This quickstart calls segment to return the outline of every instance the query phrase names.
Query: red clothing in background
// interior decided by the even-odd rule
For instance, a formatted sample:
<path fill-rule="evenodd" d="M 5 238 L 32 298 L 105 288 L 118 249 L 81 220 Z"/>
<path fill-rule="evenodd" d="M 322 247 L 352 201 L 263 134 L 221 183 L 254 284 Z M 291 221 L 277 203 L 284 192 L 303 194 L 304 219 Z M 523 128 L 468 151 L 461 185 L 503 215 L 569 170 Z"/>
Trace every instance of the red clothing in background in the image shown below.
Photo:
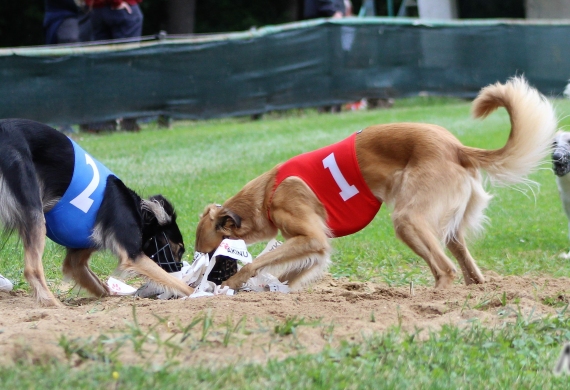
<path fill-rule="evenodd" d="M 86 0 L 85 2 L 88 7 L 95 8 L 99 8 L 107 6 L 112 6 L 110 7 L 114 8 L 118 7 L 121 3 L 125 2 L 129 4 L 130 5 L 136 5 L 142 2 L 142 0 Z"/>

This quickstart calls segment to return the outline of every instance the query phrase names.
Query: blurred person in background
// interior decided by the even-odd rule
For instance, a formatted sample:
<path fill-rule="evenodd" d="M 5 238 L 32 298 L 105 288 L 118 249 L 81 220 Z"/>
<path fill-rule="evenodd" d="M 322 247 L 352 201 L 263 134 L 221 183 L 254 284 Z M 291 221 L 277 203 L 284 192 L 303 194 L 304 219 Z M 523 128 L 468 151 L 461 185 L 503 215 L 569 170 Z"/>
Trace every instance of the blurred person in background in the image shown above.
<path fill-rule="evenodd" d="M 143 0 L 85 0 L 86 5 L 91 9 L 91 17 L 93 29 L 93 39 L 97 41 L 104 40 L 127 38 L 134 38 L 142 36 L 143 14 L 138 4 Z"/>
<path fill-rule="evenodd" d="M 96 41 L 101 41 L 114 39 L 137 38 L 142 35 L 143 19 L 143 14 L 139 6 L 142 0 L 85 0 L 86 5 L 90 8 L 91 20 L 93 31 L 93 39 Z M 93 123 L 82 127 L 92 131 L 109 130 L 113 130 L 116 126 L 116 121 Z M 120 122 L 121 129 L 129 131 L 139 131 L 140 127 L 137 123 L 136 118 L 123 118 Z"/>
<path fill-rule="evenodd" d="M 303 15 L 304 19 L 325 18 L 340 18 L 352 15 L 352 5 L 350 1 L 345 2 L 345 0 L 305 0 L 304 2 Z M 330 106 L 323 106 L 318 108 L 318 112 L 331 112 L 336 113 L 341 111 L 341 105 L 334 105 Z M 350 4 L 349 14 L 347 15 L 346 5 Z"/>
<path fill-rule="evenodd" d="M 45 10 L 43 25 L 46 39 L 46 44 L 50 45 L 55 44 L 67 44 L 80 42 L 84 42 L 92 40 L 92 31 L 89 12 L 83 0 L 44 0 Z M 67 133 L 73 133 L 74 131 L 70 125 L 59 126 L 60 131 Z M 0 285 L 2 280 L 0 274 Z"/>
<path fill-rule="evenodd" d="M 345 11 L 344 15 L 345 17 L 349 17 L 354 16 L 353 7 L 351 0 L 344 0 Z"/>
<path fill-rule="evenodd" d="M 83 1 L 79 0 L 45 0 L 45 11 L 43 25 L 46 37 L 46 44 L 61 44 L 90 41 L 92 32 L 89 14 Z"/>
<path fill-rule="evenodd" d="M 344 0 L 304 0 L 304 11 L 303 13 L 304 19 L 311 19 L 324 17 L 339 18 L 346 16 L 345 13 L 346 12 Z"/>

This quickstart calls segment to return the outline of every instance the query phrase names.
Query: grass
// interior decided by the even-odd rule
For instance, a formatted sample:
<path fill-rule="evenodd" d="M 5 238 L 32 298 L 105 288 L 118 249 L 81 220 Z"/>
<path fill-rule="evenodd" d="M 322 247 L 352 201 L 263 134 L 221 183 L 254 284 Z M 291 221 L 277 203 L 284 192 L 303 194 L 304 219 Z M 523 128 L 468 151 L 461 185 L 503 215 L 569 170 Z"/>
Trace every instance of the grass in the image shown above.
<path fill-rule="evenodd" d="M 0 381 L 5 388 L 36 388 L 49 386 L 60 388 L 187 388 L 205 384 L 218 388 L 375 388 L 380 385 L 387 388 L 498 387 L 536 387 L 555 388 L 564 382 L 563 377 L 553 377 L 552 370 L 564 341 L 570 339 L 570 325 L 563 298 L 551 297 L 545 303 L 560 309 L 560 316 L 534 321 L 519 314 L 516 322 L 498 329 L 487 329 L 475 323 L 466 328 L 448 327 L 421 339 L 396 328 L 358 344 L 345 342 L 339 347 L 330 347 L 315 355 L 300 354 L 282 361 L 271 361 L 265 365 L 228 366 L 216 369 L 209 367 L 156 367 L 122 366 L 113 361 L 113 349 L 120 341 L 146 352 L 154 330 L 136 325 L 121 339 L 104 335 L 92 340 L 60 340 L 60 346 L 69 354 L 91 362 L 75 369 L 71 363 L 34 364 L 24 361 L 13 367 L 0 367 Z M 468 102 L 430 97 L 397 101 L 393 109 L 328 115 L 320 115 L 311 110 L 269 115 L 258 122 L 244 118 L 175 122 L 171 129 L 161 130 L 150 124 L 140 133 L 82 134 L 75 138 L 87 150 L 115 172 L 130 187 L 145 196 L 161 192 L 176 205 L 190 260 L 192 255 L 193 237 L 199 214 L 207 203 L 220 203 L 235 193 L 248 181 L 287 158 L 337 141 L 370 124 L 406 121 L 432 122 L 448 128 L 466 145 L 487 148 L 502 147 L 508 135 L 509 121 L 504 109 L 481 122 L 470 119 Z M 557 257 L 569 247 L 567 226 L 549 164 L 545 162 L 544 168 L 531 176 L 541 186 L 538 193 L 527 189 L 489 188 L 494 198 L 487 213 L 491 221 L 483 237 L 473 242 L 470 248 L 482 269 L 505 275 L 535 275 L 570 276 L 570 263 Z M 434 282 L 426 264 L 395 238 L 390 221 L 390 210 L 384 207 L 371 225 L 357 234 L 335 240 L 332 273 L 362 281 L 384 282 L 394 286 L 410 284 L 430 285 Z M 15 288 L 28 289 L 23 277 L 22 251 L 16 239 L 12 237 L 5 241 L 0 254 L 0 272 L 15 282 Z M 53 290 L 65 294 L 60 271 L 63 249 L 48 241 L 44 258 L 47 279 Z M 91 264 L 96 274 L 104 278 L 113 272 L 117 260 L 106 254 L 97 254 Z M 279 337 L 294 337 L 297 326 L 314 326 L 302 318 L 290 318 L 272 328 Z M 215 326 L 205 314 L 194 323 L 180 325 L 201 330 L 193 343 L 205 342 Z M 218 335 L 222 343 L 230 343 L 232 335 L 239 330 L 239 324 L 227 324 Z M 556 101 L 562 127 L 569 123 L 570 102 Z M 170 348 L 171 340 L 162 340 L 161 348 Z M 261 244 L 250 249 L 254 255 L 262 249 Z"/>
<path fill-rule="evenodd" d="M 429 333 L 427 337 L 419 338 L 417 332 L 407 333 L 396 327 L 383 334 L 377 334 L 360 343 L 343 342 L 337 347 L 327 347 L 318 354 L 300 354 L 283 360 L 271 360 L 265 365 L 254 364 L 232 365 L 216 368 L 204 366 L 194 367 L 176 366 L 156 367 L 124 366 L 112 360 L 112 352 L 106 355 L 90 349 L 76 347 L 74 352 L 85 359 L 100 363 L 85 364 L 73 369 L 62 363 L 32 365 L 21 362 L 11 367 L 0 367 L 0 376 L 4 388 L 29 388 L 54 387 L 60 389 L 90 389 L 111 388 L 146 389 L 150 388 L 173 389 L 200 387 L 206 386 L 219 389 L 264 389 L 269 388 L 290 389 L 307 388 L 322 389 L 371 388 L 404 388 L 415 389 L 434 388 L 542 388 L 546 389 L 565 388 L 568 377 L 554 375 L 553 370 L 557 363 L 563 345 L 570 337 L 570 319 L 563 308 L 557 316 L 539 320 L 517 313 L 516 320 L 497 329 L 489 329 L 476 323 L 469 327 L 444 326 L 440 331 Z M 288 318 L 275 333 L 294 323 L 299 326 L 302 321 Z M 288 337 L 293 337 L 293 332 L 287 331 Z M 109 340 L 102 338 L 100 345 Z"/>
<path fill-rule="evenodd" d="M 286 116 L 277 116 L 253 122 L 246 118 L 213 120 L 200 122 L 176 122 L 171 130 L 161 130 L 151 126 L 141 133 L 114 133 L 101 136 L 79 135 L 78 142 L 121 177 L 132 188 L 144 196 L 162 192 L 176 205 L 190 260 L 194 232 L 199 215 L 205 205 L 213 202 L 220 203 L 235 193 L 248 181 L 289 157 L 336 141 L 370 124 L 404 121 L 418 121 L 436 123 L 449 129 L 467 145 L 494 149 L 503 145 L 508 134 L 509 121 L 504 109 L 481 122 L 470 119 L 468 102 L 430 97 L 422 105 L 422 99 L 411 99 L 391 109 L 332 115 L 320 115 L 310 110 Z M 535 194 L 524 188 L 522 192 L 509 188 L 491 188 L 490 192 L 495 196 L 487 213 L 490 223 L 483 237 L 471 244 L 471 251 L 481 267 L 503 274 L 524 274 L 542 272 L 556 276 L 568 275 L 569 266 L 555 256 L 568 248 L 567 225 L 549 166 L 545 164 L 544 169 L 531 177 L 540 184 L 540 191 Z M 417 284 L 431 284 L 432 277 L 424 263 L 404 245 L 395 239 L 390 220 L 390 210 L 384 206 L 371 225 L 357 234 L 335 240 L 332 273 L 336 276 L 347 276 L 359 280 L 383 281 L 391 285 L 403 285 L 412 280 Z M 0 270 L 20 287 L 25 287 L 20 262 L 13 259 L 22 259 L 20 245 L 10 239 L 0 253 Z M 64 251 L 50 242 L 46 248 L 45 265 L 48 278 L 56 287 L 60 274 L 60 259 Z M 97 255 L 92 263 L 97 274 L 110 274 L 115 266 L 115 260 L 105 255 Z M 559 112 L 563 117 L 570 107 L 566 101 L 558 101 Z M 262 249 L 258 246 L 251 249 L 254 254 Z M 565 118 L 561 124 L 570 122 Z"/>

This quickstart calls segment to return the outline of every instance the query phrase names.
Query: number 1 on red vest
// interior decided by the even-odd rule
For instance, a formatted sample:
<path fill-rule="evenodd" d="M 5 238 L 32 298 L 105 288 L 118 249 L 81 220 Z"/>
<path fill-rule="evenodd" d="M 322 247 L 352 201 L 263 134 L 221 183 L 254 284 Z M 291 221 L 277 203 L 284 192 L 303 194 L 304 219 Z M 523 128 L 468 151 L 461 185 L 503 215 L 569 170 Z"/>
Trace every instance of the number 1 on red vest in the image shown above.
<path fill-rule="evenodd" d="M 330 171 L 333 178 L 340 189 L 340 195 L 344 201 L 346 201 L 359 193 L 359 190 L 354 185 L 350 185 L 345 178 L 339 168 L 333 152 L 323 160 L 323 166 Z"/>

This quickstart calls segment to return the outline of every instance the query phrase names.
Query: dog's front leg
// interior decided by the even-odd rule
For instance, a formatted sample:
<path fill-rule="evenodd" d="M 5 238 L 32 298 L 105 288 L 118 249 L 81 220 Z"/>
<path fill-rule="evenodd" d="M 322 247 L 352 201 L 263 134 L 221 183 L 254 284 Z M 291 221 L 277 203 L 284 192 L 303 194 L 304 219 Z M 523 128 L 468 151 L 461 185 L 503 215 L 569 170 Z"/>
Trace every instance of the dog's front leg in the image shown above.
<path fill-rule="evenodd" d="M 323 233 L 323 237 L 296 236 L 285 241 L 285 243 L 274 250 L 263 255 L 257 258 L 251 263 L 244 266 L 234 275 L 221 284 L 227 286 L 235 290 L 239 289 L 251 278 L 257 275 L 259 271 L 265 268 L 269 268 L 271 272 L 279 272 L 275 276 L 288 275 L 288 280 L 290 287 L 294 290 L 301 288 L 307 283 L 321 276 L 328 266 L 330 249 L 330 245 L 327 238 Z"/>
<path fill-rule="evenodd" d="M 570 240 L 570 185 L 566 185 L 568 186 L 564 189 L 569 191 L 568 193 L 566 192 L 561 192 L 560 194 L 561 196 L 564 209 L 566 215 L 568 220 L 568 236 Z M 566 259 L 570 259 L 570 252 L 566 253 L 564 253 L 560 255 L 561 258 Z"/>
<path fill-rule="evenodd" d="M 556 181 L 559 193 L 565 213 L 567 217 L 568 221 L 568 236 L 570 240 L 570 174 L 560 177 L 556 176 Z M 564 259 L 570 259 L 570 252 L 566 253 L 563 253 L 559 256 Z"/>
<path fill-rule="evenodd" d="M 259 270 L 266 268 L 282 281 L 288 281 L 292 290 L 296 290 L 321 276 L 329 263 L 330 247 L 326 222 L 326 213 L 324 208 L 310 188 L 301 180 L 295 177 L 290 177 L 282 182 L 274 193 L 270 209 L 272 223 L 282 234 L 285 239 L 285 243 L 274 250 L 259 257 L 250 264 L 243 267 L 239 272 L 223 283 L 223 286 L 228 286 L 235 290 L 241 288 L 248 279 L 258 274 Z"/>
<path fill-rule="evenodd" d="M 126 271 L 133 271 L 138 274 L 146 277 L 150 280 L 165 287 L 173 292 L 182 294 L 185 296 L 191 295 L 194 291 L 194 289 L 187 285 L 181 280 L 171 275 L 165 271 L 152 260 L 143 254 L 139 255 L 136 259 L 132 260 L 125 254 L 120 257 L 120 269 Z"/>
<path fill-rule="evenodd" d="M 237 290 L 243 286 L 249 279 L 253 277 L 257 274 L 257 270 L 253 263 L 251 263 L 243 266 L 238 272 L 228 279 L 222 283 L 222 287 L 227 286 L 232 289 Z"/>

